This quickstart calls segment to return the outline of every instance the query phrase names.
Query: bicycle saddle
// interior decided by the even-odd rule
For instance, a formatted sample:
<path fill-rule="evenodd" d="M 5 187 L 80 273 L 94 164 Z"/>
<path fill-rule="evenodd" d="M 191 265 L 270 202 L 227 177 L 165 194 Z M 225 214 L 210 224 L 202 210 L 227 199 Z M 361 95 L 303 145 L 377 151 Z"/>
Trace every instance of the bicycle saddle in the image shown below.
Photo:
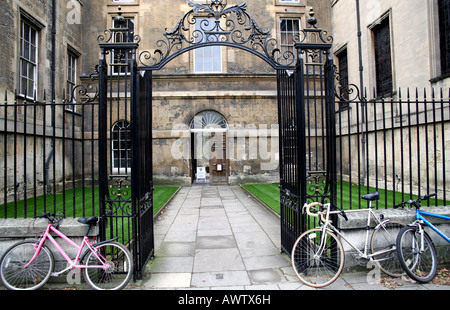
<path fill-rule="evenodd" d="M 86 218 L 79 218 L 78 221 L 79 223 L 84 224 L 95 226 L 96 225 L 98 221 L 98 217 L 94 216 Z"/>
<path fill-rule="evenodd" d="M 376 192 L 367 194 L 360 197 L 363 199 L 371 201 L 376 200 L 380 199 L 379 198 L 379 193 L 377 190 Z"/>

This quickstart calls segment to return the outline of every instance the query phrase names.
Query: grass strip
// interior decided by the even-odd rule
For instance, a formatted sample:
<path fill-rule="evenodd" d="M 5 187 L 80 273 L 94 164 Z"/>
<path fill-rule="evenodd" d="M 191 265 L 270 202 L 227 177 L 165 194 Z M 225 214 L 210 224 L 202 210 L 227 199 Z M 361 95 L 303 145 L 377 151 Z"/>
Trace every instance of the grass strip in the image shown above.
<path fill-rule="evenodd" d="M 364 194 L 375 192 L 377 189 L 380 194 L 380 199 L 375 202 L 378 209 L 392 208 L 395 205 L 410 199 L 415 199 L 419 197 L 418 195 L 403 194 L 400 192 L 390 190 L 378 189 L 372 187 L 362 186 L 358 187 L 357 185 L 347 182 L 338 182 L 337 187 L 337 205 L 344 210 L 353 209 L 364 208 L 368 207 L 368 203 L 360 198 Z M 277 213 L 280 214 L 280 193 L 279 184 L 242 184 L 243 187 L 252 193 Z M 431 199 L 428 201 L 422 201 L 422 206 L 435 206 L 444 205 L 444 201 L 442 200 Z"/>
<path fill-rule="evenodd" d="M 5 213 L 7 218 L 32 218 L 46 212 L 56 213 L 63 212 L 66 217 L 87 217 L 99 214 L 99 202 L 98 187 L 93 187 L 85 188 L 79 187 L 74 190 L 70 189 L 60 192 L 55 195 L 49 194 L 14 202 L 7 203 L 5 211 L 5 205 L 0 205 L 0 217 L 5 218 Z M 156 186 L 153 195 L 154 208 L 153 212 L 156 213 L 178 189 L 178 186 Z"/>

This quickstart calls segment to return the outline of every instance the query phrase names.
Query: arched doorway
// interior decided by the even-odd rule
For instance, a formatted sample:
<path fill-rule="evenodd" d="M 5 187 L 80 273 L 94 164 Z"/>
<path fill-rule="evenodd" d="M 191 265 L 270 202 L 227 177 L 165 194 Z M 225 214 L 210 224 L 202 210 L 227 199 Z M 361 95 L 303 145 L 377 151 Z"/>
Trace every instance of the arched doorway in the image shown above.
<path fill-rule="evenodd" d="M 228 123 L 224 116 L 215 111 L 207 110 L 209 111 L 203 111 L 194 116 L 190 123 L 191 139 L 191 154 L 192 182 L 195 184 L 204 184 L 208 183 L 212 185 L 228 184 L 228 179 L 230 172 L 230 166 L 227 151 L 227 141 Z"/>

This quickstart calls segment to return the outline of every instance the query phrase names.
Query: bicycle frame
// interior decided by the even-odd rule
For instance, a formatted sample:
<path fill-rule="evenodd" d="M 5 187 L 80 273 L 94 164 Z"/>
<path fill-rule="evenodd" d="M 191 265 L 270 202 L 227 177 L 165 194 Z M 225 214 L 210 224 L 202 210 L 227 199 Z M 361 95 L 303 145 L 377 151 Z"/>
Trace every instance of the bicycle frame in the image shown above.
<path fill-rule="evenodd" d="M 97 250 L 90 243 L 87 236 L 84 236 L 81 245 L 79 245 L 74 242 L 50 224 L 47 227 L 45 232 L 40 238 L 39 244 L 35 247 L 36 251 L 34 255 L 28 264 L 23 268 L 27 268 L 38 256 L 43 245 L 48 238 L 52 243 L 61 254 L 64 258 L 69 264 L 69 267 L 61 271 L 53 273 L 53 276 L 57 276 L 65 272 L 65 271 L 77 268 L 96 268 L 107 269 L 110 267 L 102 262 L 105 260 Z M 103 265 L 93 265 L 87 266 L 79 264 L 81 254 L 85 245 L 91 251 L 102 264 Z M 56 241 L 50 233 L 50 232 L 54 232 L 56 234 L 68 243 L 68 244 L 77 249 L 77 254 L 74 260 L 72 260 Z"/>
<path fill-rule="evenodd" d="M 443 233 L 436 227 L 425 218 L 424 219 L 423 215 L 442 219 L 446 220 L 450 220 L 450 217 L 419 210 L 420 209 L 416 209 L 416 217 L 417 221 L 421 221 L 431 228 L 434 231 L 448 242 L 450 243 L 450 238 L 446 235 Z"/>
<path fill-rule="evenodd" d="M 382 254 L 390 251 L 389 249 L 370 254 L 368 254 L 369 240 L 369 229 L 366 229 L 366 232 L 364 246 L 364 252 L 359 249 L 350 241 L 346 238 L 344 234 L 340 232 L 337 228 L 332 225 L 329 219 L 329 214 L 337 214 L 342 211 L 327 211 L 326 214 L 326 220 L 323 226 L 323 231 L 329 227 L 331 231 L 335 233 L 349 244 L 353 249 L 357 251 L 362 258 L 370 259 L 374 256 Z M 390 221 L 388 220 L 381 222 L 375 215 L 371 206 L 367 209 L 362 209 L 346 210 L 345 213 L 368 212 L 367 219 L 367 227 L 370 227 L 371 219 L 372 217 L 377 223 L 375 229 L 384 223 Z M 325 234 L 322 234 L 322 238 L 320 247 L 322 252 L 324 248 L 324 240 Z M 327 210 L 329 210 L 330 205 L 328 203 Z"/>

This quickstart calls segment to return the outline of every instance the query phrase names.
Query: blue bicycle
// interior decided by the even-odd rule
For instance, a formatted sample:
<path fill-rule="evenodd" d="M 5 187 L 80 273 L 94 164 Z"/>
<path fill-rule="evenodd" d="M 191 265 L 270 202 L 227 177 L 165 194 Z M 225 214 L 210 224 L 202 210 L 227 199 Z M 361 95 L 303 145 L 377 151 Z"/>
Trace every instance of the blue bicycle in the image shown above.
<path fill-rule="evenodd" d="M 422 200 L 427 200 L 437 194 L 430 194 L 420 197 L 415 200 L 409 200 L 393 207 L 396 208 L 408 205 L 416 208 L 416 219 L 412 224 L 408 225 L 401 229 L 397 237 L 396 246 L 399 261 L 404 270 L 410 277 L 418 282 L 425 283 L 430 282 L 436 276 L 438 261 L 435 247 L 429 235 L 425 232 L 424 227 L 428 226 L 448 242 L 450 243 L 450 238 L 443 233 L 426 219 L 424 216 L 429 216 L 446 220 L 450 220 L 450 217 L 423 211 L 420 210 Z"/>

